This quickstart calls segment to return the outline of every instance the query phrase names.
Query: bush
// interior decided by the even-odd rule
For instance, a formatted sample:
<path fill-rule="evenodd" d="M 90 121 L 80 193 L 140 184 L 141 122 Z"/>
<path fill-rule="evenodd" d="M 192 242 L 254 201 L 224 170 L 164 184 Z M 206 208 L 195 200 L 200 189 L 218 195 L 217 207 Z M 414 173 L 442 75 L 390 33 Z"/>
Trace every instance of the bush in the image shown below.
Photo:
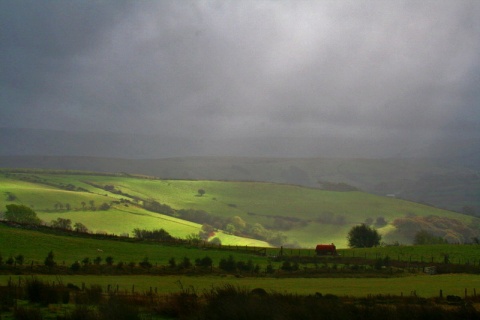
<path fill-rule="evenodd" d="M 25 289 L 26 299 L 33 303 L 39 303 L 43 305 L 46 305 L 63 301 L 68 300 L 68 291 L 61 286 L 57 287 L 52 286 L 48 282 L 44 282 L 35 277 L 31 279 L 27 279 L 26 282 Z"/>
<path fill-rule="evenodd" d="M 81 266 L 79 262 L 78 261 L 74 262 L 71 266 L 70 269 L 75 272 L 79 270 L 80 270 Z"/>
<path fill-rule="evenodd" d="M 37 216 L 36 212 L 30 208 L 24 205 L 8 204 L 10 205 L 6 205 L 7 211 L 5 212 L 5 216 L 6 220 L 19 223 L 32 224 L 40 224 L 41 220 Z"/>
<path fill-rule="evenodd" d="M 92 304 L 99 304 L 103 299 L 103 294 L 102 296 L 103 291 L 101 286 L 99 285 L 94 284 L 89 287 L 85 289 L 85 294 L 87 302 L 87 303 Z"/>
<path fill-rule="evenodd" d="M 54 256 L 53 251 L 50 251 L 47 256 L 44 262 L 45 266 L 52 268 L 56 266 L 56 262 L 54 260 Z"/>
<path fill-rule="evenodd" d="M 201 259 L 196 259 L 195 261 L 195 265 L 201 267 L 211 267 L 213 264 L 213 260 L 209 257 L 207 256 Z"/>
<path fill-rule="evenodd" d="M 182 261 L 179 265 L 180 268 L 187 269 L 191 267 L 192 265 L 189 258 L 185 257 L 184 257 Z"/>
<path fill-rule="evenodd" d="M 231 254 L 228 258 L 229 259 L 221 259 L 219 264 L 219 268 L 225 271 L 232 272 L 236 271 L 236 263 L 234 258 Z"/>
<path fill-rule="evenodd" d="M 153 266 L 152 265 L 149 261 L 148 257 L 145 257 L 143 261 L 138 264 L 143 268 L 148 269 L 149 269 Z"/>
<path fill-rule="evenodd" d="M 103 303 L 99 305 L 99 312 L 101 319 L 124 320 L 133 320 L 140 319 L 139 310 L 133 303 L 126 298 L 121 297 L 116 295 L 110 295 L 108 300 Z"/>

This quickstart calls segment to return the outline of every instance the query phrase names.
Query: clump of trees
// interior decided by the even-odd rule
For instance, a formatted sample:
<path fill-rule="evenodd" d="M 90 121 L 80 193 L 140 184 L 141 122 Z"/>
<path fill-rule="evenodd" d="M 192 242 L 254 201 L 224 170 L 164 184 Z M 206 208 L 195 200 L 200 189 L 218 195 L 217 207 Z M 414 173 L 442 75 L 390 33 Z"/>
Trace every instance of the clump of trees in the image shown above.
<path fill-rule="evenodd" d="M 347 236 L 349 247 L 356 248 L 367 248 L 377 246 L 379 245 L 381 240 L 381 236 L 376 229 L 371 227 L 364 224 L 363 224 L 352 227 Z"/>
<path fill-rule="evenodd" d="M 414 241 L 413 240 L 414 245 L 419 245 L 440 244 L 445 244 L 449 242 L 443 238 L 440 236 L 436 236 L 425 230 L 420 230 L 415 234 Z"/>
<path fill-rule="evenodd" d="M 36 225 L 41 223 L 41 220 L 37 216 L 36 212 L 31 208 L 24 205 L 10 204 L 6 206 L 5 219 L 12 222 L 23 223 L 28 224 L 32 224 Z"/>
<path fill-rule="evenodd" d="M 154 240 L 165 241 L 174 240 L 175 238 L 162 228 L 160 229 L 148 230 L 136 228 L 133 231 L 134 237 L 138 239 L 147 240 Z"/>
<path fill-rule="evenodd" d="M 468 243 L 480 236 L 479 227 L 480 223 L 477 218 L 473 220 L 472 225 L 467 225 L 459 220 L 450 218 L 431 215 L 429 216 L 418 216 L 414 214 L 409 214 L 404 217 L 395 219 L 392 224 L 396 227 L 396 233 L 403 237 L 412 239 L 412 242 L 423 242 L 428 241 L 437 243 L 442 239 L 449 243 Z"/>
<path fill-rule="evenodd" d="M 258 223 L 250 225 L 244 221 L 241 217 L 237 216 L 230 218 L 225 218 L 214 216 L 202 210 L 186 209 L 175 210 L 169 206 L 152 200 L 153 201 L 144 201 L 143 206 L 147 210 L 176 217 L 185 220 L 202 224 L 202 229 L 198 236 L 202 240 L 207 240 L 214 235 L 214 229 L 220 229 L 224 230 L 228 233 L 240 236 L 252 237 L 256 239 L 265 241 L 273 245 L 281 246 L 287 242 L 287 237 L 280 232 L 265 228 L 264 226 Z M 196 241 L 197 236 L 187 240 Z"/>
<path fill-rule="evenodd" d="M 51 227 L 56 228 L 67 230 L 72 230 L 72 221 L 69 219 L 57 218 L 56 220 L 52 220 L 51 223 Z"/>

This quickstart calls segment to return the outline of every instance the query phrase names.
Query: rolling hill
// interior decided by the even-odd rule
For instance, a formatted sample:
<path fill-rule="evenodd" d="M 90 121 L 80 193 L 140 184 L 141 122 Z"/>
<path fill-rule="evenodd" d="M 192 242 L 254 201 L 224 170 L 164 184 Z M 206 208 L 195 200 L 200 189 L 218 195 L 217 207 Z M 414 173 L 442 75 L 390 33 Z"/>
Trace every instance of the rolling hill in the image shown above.
<path fill-rule="evenodd" d="M 281 236 L 285 246 L 311 247 L 318 243 L 336 243 L 338 247 L 347 247 L 346 235 L 352 226 L 368 221 L 377 227 L 386 242 L 412 243 L 412 233 L 398 231 L 398 219 L 409 217 L 407 222 L 424 227 L 435 226 L 436 230 L 457 241 L 470 241 L 469 236 L 476 235 L 475 218 L 453 212 L 390 197 L 373 195 L 358 191 L 342 192 L 328 191 L 291 185 L 268 183 L 198 180 L 167 180 L 136 176 L 76 172 L 54 171 L 3 170 L 0 176 L 0 208 L 4 209 L 8 203 L 19 203 L 33 207 L 42 221 L 49 222 L 60 217 L 83 223 L 93 232 L 121 233 L 131 233 L 134 228 L 156 229 L 163 228 L 177 238 L 200 232 L 201 224 L 180 219 L 177 213 L 189 210 L 197 215 L 203 212 L 218 220 L 229 221 L 234 217 L 240 217 L 252 233 L 260 234 L 267 231 Z M 236 244 L 258 246 L 268 246 L 267 242 L 233 235 L 220 230 L 216 234 L 224 244 Z M 145 202 L 156 202 L 167 206 L 175 213 L 161 214 L 144 209 Z M 111 207 L 107 210 L 97 210 L 103 202 Z M 199 196 L 198 189 L 205 189 L 205 195 Z M 435 220 L 425 220 L 432 216 L 439 217 Z M 456 223 L 457 229 L 451 229 Z"/>
<path fill-rule="evenodd" d="M 322 188 L 321 182 L 346 183 L 366 192 L 381 195 L 393 194 L 398 198 L 419 202 L 454 211 L 463 212 L 464 207 L 469 207 L 480 214 L 480 176 L 476 167 L 472 166 L 458 165 L 446 159 L 404 159 L 400 158 L 378 159 L 332 158 L 253 158 L 231 157 L 193 157 L 154 159 L 133 159 L 63 156 L 0 156 L 0 168 L 27 168 L 81 170 L 100 172 L 127 172 L 133 174 L 142 174 L 167 179 L 206 180 L 249 181 L 281 183 L 317 188 Z"/>

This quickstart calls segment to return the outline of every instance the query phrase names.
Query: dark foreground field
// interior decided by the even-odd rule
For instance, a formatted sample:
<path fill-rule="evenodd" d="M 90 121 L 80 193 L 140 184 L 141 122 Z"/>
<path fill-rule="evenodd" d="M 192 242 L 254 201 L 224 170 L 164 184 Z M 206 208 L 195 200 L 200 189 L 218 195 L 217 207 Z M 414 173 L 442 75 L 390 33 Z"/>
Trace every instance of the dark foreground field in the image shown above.
<path fill-rule="evenodd" d="M 123 292 L 110 287 L 107 292 L 99 284 L 80 288 L 72 284 L 56 284 L 33 277 L 22 283 L 8 281 L 6 285 L 0 287 L 0 314 L 3 319 L 168 319 L 388 319 L 479 319 L 480 298 L 475 296 L 463 297 L 452 295 L 441 296 L 434 298 L 423 298 L 414 293 L 407 295 L 371 295 L 364 297 L 339 296 L 317 292 L 305 295 L 265 290 L 259 287 L 253 289 L 229 284 L 213 286 L 198 292 L 194 287 L 180 287 L 176 293 L 160 294 L 152 290 L 143 293 Z"/>

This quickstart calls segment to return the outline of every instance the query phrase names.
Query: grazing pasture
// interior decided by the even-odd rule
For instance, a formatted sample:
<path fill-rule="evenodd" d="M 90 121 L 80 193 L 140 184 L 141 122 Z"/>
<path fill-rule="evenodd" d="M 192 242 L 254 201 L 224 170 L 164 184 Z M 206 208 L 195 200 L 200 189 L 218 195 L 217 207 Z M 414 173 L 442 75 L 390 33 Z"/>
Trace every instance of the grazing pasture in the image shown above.
<path fill-rule="evenodd" d="M 385 242 L 411 243 L 413 239 L 397 232 L 392 224 L 395 219 L 408 215 L 419 216 L 435 216 L 455 219 L 466 225 L 472 224 L 475 218 L 457 213 L 403 200 L 373 195 L 358 191 L 340 192 L 322 190 L 291 185 L 251 182 L 164 180 L 126 175 L 90 174 L 79 172 L 12 171 L 4 170 L 0 176 L 0 209 L 9 203 L 19 203 L 33 207 L 41 219 L 48 222 L 59 217 L 85 224 L 91 231 L 119 234 L 130 234 L 134 228 L 163 228 L 175 237 L 184 237 L 200 230 L 201 224 L 185 221 L 170 215 L 149 212 L 142 207 L 144 201 L 156 201 L 177 210 L 201 210 L 221 219 L 230 219 L 237 216 L 250 225 L 260 224 L 265 228 L 286 236 L 284 243 L 289 246 L 310 248 L 319 243 L 335 243 L 339 249 L 347 247 L 346 235 L 351 227 L 369 220 L 385 222 L 377 227 Z M 220 230 L 217 235 L 223 244 L 269 246 L 266 242 L 230 235 Z M 102 203 L 110 205 L 109 210 L 98 210 Z M 206 191 L 201 197 L 197 192 L 201 189 Z M 105 186 L 114 186 L 114 191 L 106 189 Z M 16 197 L 9 200 L 11 193 Z"/>

